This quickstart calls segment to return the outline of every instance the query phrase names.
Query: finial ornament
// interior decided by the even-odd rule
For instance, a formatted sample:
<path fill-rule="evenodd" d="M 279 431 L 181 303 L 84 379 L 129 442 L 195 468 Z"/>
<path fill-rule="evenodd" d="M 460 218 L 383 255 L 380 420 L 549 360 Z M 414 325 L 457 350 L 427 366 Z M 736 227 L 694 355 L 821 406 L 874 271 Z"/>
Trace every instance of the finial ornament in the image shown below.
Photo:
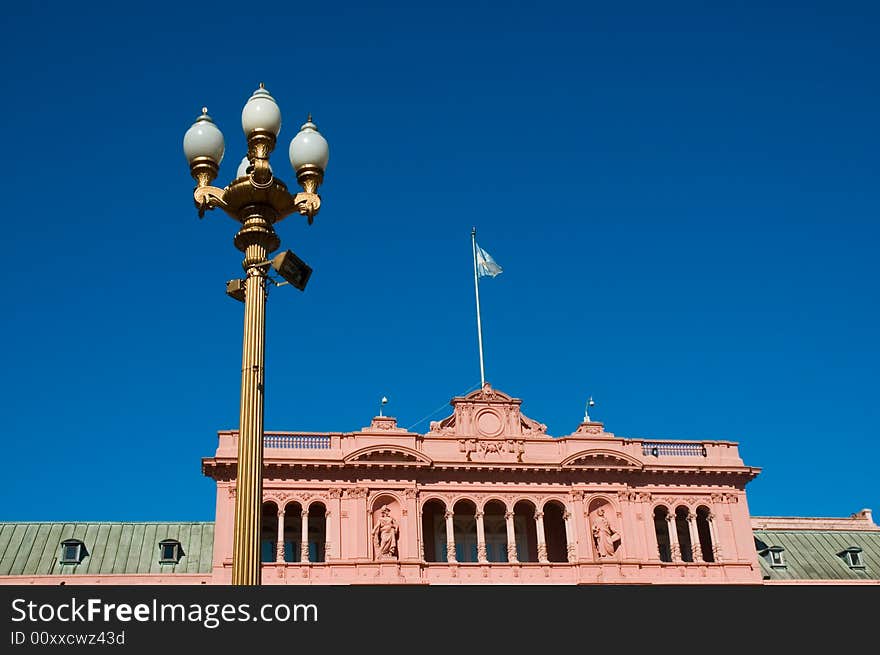
<path fill-rule="evenodd" d="M 590 396 L 585 408 L 584 422 L 591 422 L 591 419 L 589 415 L 589 409 L 595 405 L 594 399 Z"/>

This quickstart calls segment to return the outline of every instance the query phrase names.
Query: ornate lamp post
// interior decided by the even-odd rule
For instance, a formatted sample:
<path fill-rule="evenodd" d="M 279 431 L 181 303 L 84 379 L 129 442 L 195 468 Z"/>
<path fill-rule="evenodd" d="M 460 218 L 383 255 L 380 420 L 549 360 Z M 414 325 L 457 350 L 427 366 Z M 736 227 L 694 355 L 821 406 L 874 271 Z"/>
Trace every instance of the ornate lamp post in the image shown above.
<path fill-rule="evenodd" d="M 271 265 L 286 279 L 302 290 L 312 270 L 289 251 L 269 261 L 267 256 L 281 246 L 273 225 L 291 213 L 306 216 L 310 225 L 320 208 L 320 198 L 317 194 L 329 157 L 328 144 L 309 118 L 290 143 L 289 157 L 303 191 L 292 195 L 283 182 L 274 177 L 269 161 L 281 127 L 281 113 L 274 99 L 261 83 L 242 110 L 242 125 L 248 144 L 248 153 L 232 182 L 223 189 L 211 186 L 224 154 L 224 137 L 203 107 L 202 114 L 184 135 L 183 146 L 193 177 L 197 182 L 193 197 L 201 219 L 207 209 L 220 208 L 242 225 L 234 239 L 234 245 L 244 253 L 243 267 L 247 276 L 229 294 L 244 301 L 244 323 L 240 417 L 235 510 L 232 585 L 260 585 L 260 536 L 261 524 L 264 399 L 265 312 L 267 292 L 268 269 Z"/>

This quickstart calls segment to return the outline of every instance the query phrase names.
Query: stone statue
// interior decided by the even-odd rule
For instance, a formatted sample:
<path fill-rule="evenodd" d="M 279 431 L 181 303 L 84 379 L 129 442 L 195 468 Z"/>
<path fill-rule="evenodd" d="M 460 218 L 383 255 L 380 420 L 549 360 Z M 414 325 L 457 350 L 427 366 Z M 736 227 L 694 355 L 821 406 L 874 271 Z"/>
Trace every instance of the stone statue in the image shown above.
<path fill-rule="evenodd" d="M 592 532 L 597 552 L 600 557 L 610 557 L 614 555 L 616 548 L 616 544 L 621 541 L 621 537 L 612 527 L 604 515 L 604 509 L 601 508 L 597 510 L 593 520 Z"/>
<path fill-rule="evenodd" d="M 387 504 L 380 509 L 380 517 L 377 521 L 372 533 L 375 543 L 377 559 L 389 559 L 396 558 L 398 553 L 398 542 L 399 530 L 397 521 L 391 515 L 391 510 Z"/>

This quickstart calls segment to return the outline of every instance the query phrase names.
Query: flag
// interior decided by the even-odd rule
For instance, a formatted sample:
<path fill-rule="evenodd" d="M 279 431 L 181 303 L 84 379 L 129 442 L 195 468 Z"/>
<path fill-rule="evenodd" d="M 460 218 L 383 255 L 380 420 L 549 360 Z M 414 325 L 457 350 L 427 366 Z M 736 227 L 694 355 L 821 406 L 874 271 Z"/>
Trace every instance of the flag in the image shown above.
<path fill-rule="evenodd" d="M 477 261 L 477 268 L 479 277 L 489 276 L 494 278 L 494 277 L 503 272 L 502 267 L 496 263 L 489 253 L 482 249 L 479 245 L 475 244 Z"/>

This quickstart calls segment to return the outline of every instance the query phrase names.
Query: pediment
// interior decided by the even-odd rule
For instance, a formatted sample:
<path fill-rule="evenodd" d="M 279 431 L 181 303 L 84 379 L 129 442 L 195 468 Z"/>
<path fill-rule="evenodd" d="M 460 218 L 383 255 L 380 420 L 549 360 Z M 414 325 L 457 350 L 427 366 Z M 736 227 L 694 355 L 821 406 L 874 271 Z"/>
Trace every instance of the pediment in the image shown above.
<path fill-rule="evenodd" d="M 629 455 L 617 451 L 602 449 L 590 449 L 570 456 L 561 463 L 562 467 L 585 468 L 610 468 L 633 469 L 642 469 L 644 465 L 642 462 Z"/>
<path fill-rule="evenodd" d="M 390 445 L 383 446 L 371 446 L 363 448 L 350 454 L 343 459 L 346 464 L 385 465 L 431 466 L 434 462 L 423 453 L 404 446 Z"/>
<path fill-rule="evenodd" d="M 493 388 L 486 382 L 482 388 L 463 396 L 453 398 L 451 404 L 454 409 L 453 414 L 440 421 L 431 421 L 429 434 L 433 436 L 453 436 L 459 438 L 505 439 L 528 437 L 551 438 L 546 434 L 547 426 L 521 413 L 521 400 Z"/>

